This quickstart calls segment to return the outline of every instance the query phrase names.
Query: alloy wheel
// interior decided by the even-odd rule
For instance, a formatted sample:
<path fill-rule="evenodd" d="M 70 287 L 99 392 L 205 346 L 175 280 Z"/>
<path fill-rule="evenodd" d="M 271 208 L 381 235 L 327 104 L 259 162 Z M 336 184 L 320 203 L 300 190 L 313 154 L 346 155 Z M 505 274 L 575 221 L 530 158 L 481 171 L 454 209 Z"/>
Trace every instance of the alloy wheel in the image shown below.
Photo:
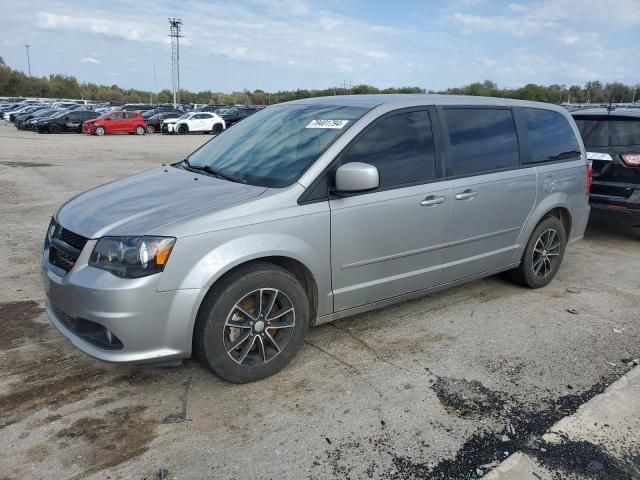
<path fill-rule="evenodd" d="M 532 266 L 534 275 L 541 277 L 545 277 L 551 273 L 560 255 L 560 237 L 558 233 L 555 229 L 550 228 L 542 232 L 535 244 L 533 251 Z"/>
<path fill-rule="evenodd" d="M 289 297 L 283 292 L 274 288 L 262 288 L 249 293 L 236 303 L 229 313 L 224 326 L 223 338 L 225 351 L 234 362 L 246 366 L 256 366 L 266 364 L 278 356 L 286 347 L 293 335 L 295 323 L 295 309 Z"/>

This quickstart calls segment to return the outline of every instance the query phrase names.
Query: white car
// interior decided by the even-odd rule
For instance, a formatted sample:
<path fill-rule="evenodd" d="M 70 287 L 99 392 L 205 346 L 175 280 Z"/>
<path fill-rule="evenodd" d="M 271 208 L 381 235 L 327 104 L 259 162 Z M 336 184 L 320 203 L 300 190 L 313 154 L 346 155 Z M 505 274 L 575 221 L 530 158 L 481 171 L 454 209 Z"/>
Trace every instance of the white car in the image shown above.
<path fill-rule="evenodd" d="M 221 117 L 214 113 L 206 112 L 191 112 L 183 115 L 177 118 L 173 118 L 164 120 L 161 127 L 162 132 L 170 133 L 187 134 L 193 132 L 208 132 L 218 134 L 225 130 L 226 126 L 225 122 Z"/>

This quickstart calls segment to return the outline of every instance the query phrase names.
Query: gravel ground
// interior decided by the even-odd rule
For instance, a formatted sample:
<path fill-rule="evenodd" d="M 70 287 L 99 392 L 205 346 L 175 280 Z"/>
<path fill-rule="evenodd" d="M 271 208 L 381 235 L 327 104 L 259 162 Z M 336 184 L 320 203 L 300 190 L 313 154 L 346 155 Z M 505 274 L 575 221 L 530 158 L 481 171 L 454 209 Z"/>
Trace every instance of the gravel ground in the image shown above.
<path fill-rule="evenodd" d="M 71 196 L 90 187 L 181 158 L 210 138 L 206 135 L 180 136 L 131 136 L 37 135 L 0 122 L 0 255 L 6 260 L 0 272 L 0 435 L 0 479 L 29 478 L 161 478 L 167 469 L 167 479 L 232 478 L 267 478 L 354 479 L 473 478 L 478 466 L 506 457 L 533 437 L 537 436 L 630 369 L 624 360 L 640 357 L 640 290 L 640 230 L 594 215 L 583 240 L 569 248 L 558 276 L 550 286 L 533 292 L 516 286 L 497 275 L 437 294 L 312 329 L 299 355 L 286 370 L 268 380 L 248 385 L 231 385 L 220 381 L 192 359 L 175 368 L 136 368 L 100 363 L 77 351 L 46 322 L 37 260 L 48 221 L 57 206 Z M 639 445 L 606 452 L 621 465 L 638 463 Z M 489 441 L 510 432 L 511 427 L 518 431 L 509 442 Z M 579 471 L 577 479 L 592 473 Z"/>

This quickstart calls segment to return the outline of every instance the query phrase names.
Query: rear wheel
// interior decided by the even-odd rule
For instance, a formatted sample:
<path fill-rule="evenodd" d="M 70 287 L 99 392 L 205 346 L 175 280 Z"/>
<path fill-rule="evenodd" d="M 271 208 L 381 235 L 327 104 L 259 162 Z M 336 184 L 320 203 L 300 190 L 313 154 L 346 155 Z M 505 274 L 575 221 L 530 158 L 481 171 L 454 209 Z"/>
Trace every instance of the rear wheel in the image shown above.
<path fill-rule="evenodd" d="M 138 135 L 143 135 L 145 133 L 145 129 L 144 127 L 139 125 L 135 129 L 135 134 Z"/>
<path fill-rule="evenodd" d="M 530 238 L 522 258 L 520 266 L 511 272 L 512 279 L 522 285 L 531 288 L 538 288 L 543 287 L 550 283 L 557 273 L 562 262 L 566 246 L 566 233 L 563 223 L 556 217 L 550 216 L 543 219 L 534 230 Z"/>
<path fill-rule="evenodd" d="M 178 126 L 177 133 L 180 134 L 187 134 L 189 133 L 189 129 L 187 125 L 186 124 L 182 124 Z"/>
<path fill-rule="evenodd" d="M 55 123 L 54 123 L 49 126 L 49 132 L 53 134 L 57 134 L 61 133 L 62 129 L 63 128 L 59 125 Z"/>
<path fill-rule="evenodd" d="M 220 124 L 215 124 L 212 129 L 212 133 L 216 135 L 222 133 L 223 129 L 222 125 Z"/>
<path fill-rule="evenodd" d="M 95 134 L 98 136 L 104 136 L 106 132 L 104 128 L 100 126 L 95 129 Z"/>
<path fill-rule="evenodd" d="M 248 383 L 269 377 L 284 368 L 295 355 L 301 346 L 309 324 L 310 310 L 307 296 L 299 281 L 290 273 L 278 266 L 268 263 L 258 263 L 241 267 L 228 276 L 208 294 L 200 310 L 194 333 L 194 348 L 199 359 L 221 378 L 234 383 Z"/>
<path fill-rule="evenodd" d="M 153 125 L 147 125 L 147 129 L 146 129 L 148 134 L 152 134 L 155 133 L 155 129 Z"/>

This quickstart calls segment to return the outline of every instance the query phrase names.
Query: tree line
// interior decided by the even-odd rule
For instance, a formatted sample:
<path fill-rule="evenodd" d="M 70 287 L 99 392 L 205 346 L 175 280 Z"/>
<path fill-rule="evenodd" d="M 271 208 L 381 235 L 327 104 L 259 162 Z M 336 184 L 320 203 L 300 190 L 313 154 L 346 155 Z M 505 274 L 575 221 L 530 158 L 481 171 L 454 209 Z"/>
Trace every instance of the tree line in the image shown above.
<path fill-rule="evenodd" d="M 98 101 L 149 102 L 169 103 L 173 101 L 172 92 L 166 89 L 157 93 L 134 89 L 125 89 L 115 85 L 100 85 L 90 82 L 79 82 L 75 77 L 61 74 L 52 74 L 47 77 L 32 77 L 11 68 L 0 58 L 0 96 L 8 96 L 81 99 Z M 431 93 L 500 97 L 504 97 L 553 103 L 591 103 L 628 102 L 640 99 L 640 84 L 628 85 L 617 82 L 605 84 L 599 81 L 589 81 L 584 86 L 555 84 L 547 86 L 530 84 L 517 88 L 499 88 L 495 82 L 487 80 L 460 87 L 451 88 L 441 91 L 428 90 Z M 419 87 L 379 88 L 365 84 L 346 88 L 339 87 L 324 89 L 301 89 L 285 91 L 267 92 L 260 90 L 227 93 L 208 90 L 199 92 L 181 90 L 180 99 L 182 103 L 243 104 L 253 104 L 266 105 L 298 99 L 332 95 L 385 93 L 426 93 L 425 89 Z"/>

